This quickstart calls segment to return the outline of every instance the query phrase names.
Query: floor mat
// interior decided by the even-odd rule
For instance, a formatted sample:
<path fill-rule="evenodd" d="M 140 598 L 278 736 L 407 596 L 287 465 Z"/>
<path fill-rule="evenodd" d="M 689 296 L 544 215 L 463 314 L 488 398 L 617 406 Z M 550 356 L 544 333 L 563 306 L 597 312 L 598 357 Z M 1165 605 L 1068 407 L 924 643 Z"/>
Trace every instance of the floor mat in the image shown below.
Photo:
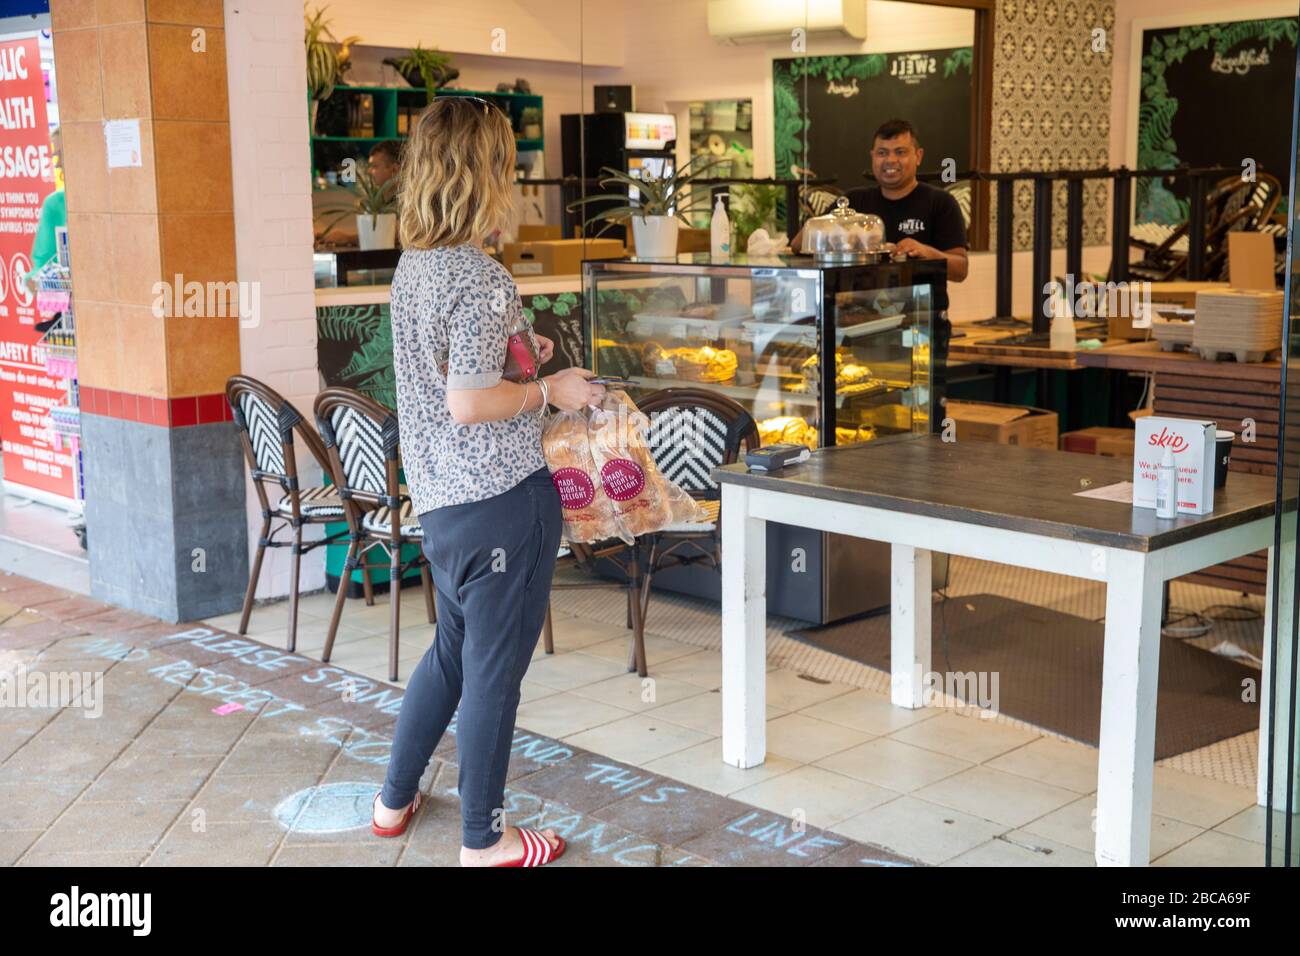
<path fill-rule="evenodd" d="M 953 681 L 948 687 L 968 703 L 986 702 L 990 695 L 999 712 L 1096 747 L 1099 738 L 1104 624 L 987 593 L 951 598 L 942 612 L 936 603 L 933 612 L 932 669 L 936 674 L 981 674 L 974 682 Z M 1257 692 L 1259 671 L 1172 638 L 1161 638 L 1155 756 L 1157 761 L 1250 731 L 1258 726 L 1258 704 L 1242 702 L 1246 679 Z M 890 617 L 884 614 L 790 632 L 791 637 L 887 672 L 890 658 Z M 942 630 L 946 623 L 949 661 L 944 658 Z"/>

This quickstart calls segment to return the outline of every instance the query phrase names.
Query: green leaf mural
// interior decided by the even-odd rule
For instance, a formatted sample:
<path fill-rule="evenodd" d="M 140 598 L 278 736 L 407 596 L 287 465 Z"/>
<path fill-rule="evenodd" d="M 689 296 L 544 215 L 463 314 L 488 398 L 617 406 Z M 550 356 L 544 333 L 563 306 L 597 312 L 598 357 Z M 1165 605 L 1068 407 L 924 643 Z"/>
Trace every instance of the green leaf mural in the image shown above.
<path fill-rule="evenodd" d="M 1158 36 L 1153 37 L 1148 52 L 1142 56 L 1140 84 L 1142 101 L 1139 107 L 1137 162 L 1139 168 L 1174 168 L 1181 164 L 1177 144 L 1172 136 L 1172 124 L 1179 107 L 1178 98 L 1170 95 L 1164 74 L 1171 65 L 1182 62 L 1190 51 L 1208 49 L 1226 56 L 1237 46 L 1248 41 L 1264 42 L 1270 51 L 1280 41 L 1296 46 L 1298 29 L 1296 18 L 1248 20 L 1219 24 L 1185 26 L 1163 40 Z M 1139 223 L 1152 222 L 1171 225 L 1184 220 L 1188 213 L 1188 201 L 1175 196 L 1161 180 L 1137 179 L 1135 185 L 1137 207 L 1135 221 Z"/>

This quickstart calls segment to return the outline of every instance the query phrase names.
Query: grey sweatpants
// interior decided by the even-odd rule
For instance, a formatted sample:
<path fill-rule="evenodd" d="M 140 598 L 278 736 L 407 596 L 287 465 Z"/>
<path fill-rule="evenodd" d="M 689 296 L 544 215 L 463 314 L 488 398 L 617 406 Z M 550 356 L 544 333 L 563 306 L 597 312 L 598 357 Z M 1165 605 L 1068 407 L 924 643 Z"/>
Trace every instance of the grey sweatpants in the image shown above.
<path fill-rule="evenodd" d="M 562 523 L 560 501 L 545 466 L 507 492 L 485 500 L 436 509 L 421 515 L 424 554 L 429 560 L 437 594 L 436 639 L 411 674 L 398 717 L 382 797 L 384 806 L 396 809 L 411 803 L 430 757 L 455 713 L 464 847 L 483 850 L 502 837 L 504 790 L 521 684 L 545 620 Z"/>

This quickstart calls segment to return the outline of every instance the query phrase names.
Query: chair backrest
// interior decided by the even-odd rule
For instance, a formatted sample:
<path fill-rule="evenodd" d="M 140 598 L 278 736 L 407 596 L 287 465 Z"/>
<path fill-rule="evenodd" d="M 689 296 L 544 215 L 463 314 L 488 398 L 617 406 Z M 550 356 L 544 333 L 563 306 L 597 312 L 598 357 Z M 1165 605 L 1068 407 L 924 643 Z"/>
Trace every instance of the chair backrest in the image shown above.
<path fill-rule="evenodd" d="M 342 499 L 355 505 L 400 507 L 399 450 L 399 433 L 396 413 L 355 390 L 342 387 L 330 387 L 321 392 L 315 401 L 314 410 L 321 438 L 327 452 L 333 478 Z"/>
<path fill-rule="evenodd" d="M 275 481 L 292 494 L 299 491 L 299 477 L 294 447 L 295 433 L 325 472 L 330 469 L 328 456 L 319 436 L 294 405 L 265 383 L 248 376 L 236 375 L 227 380 L 226 394 L 235 424 L 240 431 L 247 462 L 259 493 L 263 496 L 262 481 Z"/>
<path fill-rule="evenodd" d="M 739 404 L 727 397 L 705 389 L 691 388 L 672 388 L 653 392 L 637 405 L 650 422 L 646 438 L 657 466 L 664 475 L 697 498 L 717 499 L 721 491 L 709 475 L 713 468 L 738 461 L 742 452 L 759 446 L 759 432 L 751 415 Z"/>

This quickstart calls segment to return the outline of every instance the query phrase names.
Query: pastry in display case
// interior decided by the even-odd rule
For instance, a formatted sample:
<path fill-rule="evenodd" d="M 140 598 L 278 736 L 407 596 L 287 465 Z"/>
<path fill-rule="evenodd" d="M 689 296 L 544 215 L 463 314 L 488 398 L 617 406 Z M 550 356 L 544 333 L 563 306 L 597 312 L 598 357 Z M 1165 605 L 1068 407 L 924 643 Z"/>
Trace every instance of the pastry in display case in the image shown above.
<path fill-rule="evenodd" d="M 933 284 L 943 275 L 943 264 L 925 260 L 823 263 L 810 256 L 713 259 L 706 255 L 683 255 L 676 261 L 603 260 L 584 264 L 584 279 L 595 372 L 635 378 L 634 401 L 657 389 L 686 385 L 714 389 L 742 404 L 759 425 L 764 441 L 786 441 L 821 447 L 923 432 L 929 428 L 929 338 Z M 833 381 L 821 371 L 832 362 L 835 370 Z"/>
<path fill-rule="evenodd" d="M 734 400 L 753 417 L 762 444 L 802 444 L 813 448 L 905 439 L 931 429 L 931 353 L 929 346 L 935 285 L 945 280 L 945 264 L 931 260 L 821 261 L 811 256 L 715 259 L 703 254 L 678 256 L 677 260 L 605 260 L 584 262 L 584 299 L 594 372 L 636 379 L 627 391 L 637 403 L 656 390 L 677 387 L 710 390 Z M 788 560 L 768 561 L 768 611 L 822 625 L 889 604 L 889 545 L 771 522 L 768 526 L 769 554 L 803 553 L 807 563 L 796 574 Z M 661 569 L 653 586 L 712 599 L 719 598 L 719 576 L 710 568 L 693 564 Z M 873 223 L 853 220 L 854 240 L 875 249 L 879 240 Z"/>

